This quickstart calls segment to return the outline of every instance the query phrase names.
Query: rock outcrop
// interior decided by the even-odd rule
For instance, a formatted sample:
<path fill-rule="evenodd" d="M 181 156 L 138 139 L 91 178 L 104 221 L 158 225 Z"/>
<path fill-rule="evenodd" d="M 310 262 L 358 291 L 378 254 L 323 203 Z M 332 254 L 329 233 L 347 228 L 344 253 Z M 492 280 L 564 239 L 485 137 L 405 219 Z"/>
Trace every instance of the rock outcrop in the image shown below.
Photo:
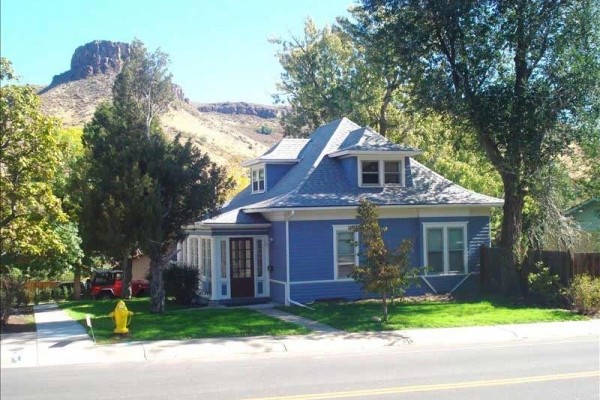
<path fill-rule="evenodd" d="M 281 107 L 260 105 L 243 102 L 226 102 L 224 103 L 218 103 L 202 104 L 197 107 L 198 111 L 203 112 L 215 112 L 225 114 L 254 115 L 266 119 L 271 119 L 276 118 L 285 112 L 285 109 Z"/>
<path fill-rule="evenodd" d="M 81 46 L 76 49 L 72 57 L 70 70 L 54 76 L 49 88 L 61 84 L 82 79 L 99 74 L 119 74 L 130 54 L 130 45 L 127 43 L 102 40 L 97 40 Z"/>

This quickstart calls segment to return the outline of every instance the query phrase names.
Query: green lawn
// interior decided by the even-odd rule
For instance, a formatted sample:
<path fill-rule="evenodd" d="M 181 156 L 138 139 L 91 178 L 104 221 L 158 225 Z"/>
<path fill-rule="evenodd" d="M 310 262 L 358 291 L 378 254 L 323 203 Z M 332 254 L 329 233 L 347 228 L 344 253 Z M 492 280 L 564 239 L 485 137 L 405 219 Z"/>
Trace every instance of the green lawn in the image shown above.
<path fill-rule="evenodd" d="M 304 334 L 309 332 L 306 328 L 293 324 L 274 319 L 249 309 L 238 308 L 230 309 L 211 309 L 207 308 L 191 309 L 185 309 L 168 302 L 165 314 L 153 314 L 149 312 L 149 298 L 126 300 L 127 309 L 134 312 L 128 340 L 180 340 L 198 338 L 273 335 L 278 336 L 283 335 Z M 94 333 L 98 342 L 111 342 L 116 340 L 113 332 L 114 324 L 112 320 L 108 315 L 115 307 L 117 300 L 97 301 L 88 300 L 67 302 L 59 304 L 68 314 L 81 323 L 85 325 L 85 314 L 91 314 Z"/>
<path fill-rule="evenodd" d="M 430 301 L 410 302 L 397 302 L 393 305 L 388 305 L 389 323 L 381 323 L 374 321 L 373 317 L 382 315 L 381 302 L 372 300 L 347 303 L 316 303 L 310 306 L 316 311 L 298 307 L 286 307 L 281 309 L 285 311 L 318 321 L 336 328 L 351 332 L 407 329 L 412 328 L 429 328 L 528 323 L 541 322 L 583 320 L 587 318 L 565 310 L 540 308 L 516 303 L 506 299 L 486 299 L 475 301 L 463 301 L 441 302 Z"/>

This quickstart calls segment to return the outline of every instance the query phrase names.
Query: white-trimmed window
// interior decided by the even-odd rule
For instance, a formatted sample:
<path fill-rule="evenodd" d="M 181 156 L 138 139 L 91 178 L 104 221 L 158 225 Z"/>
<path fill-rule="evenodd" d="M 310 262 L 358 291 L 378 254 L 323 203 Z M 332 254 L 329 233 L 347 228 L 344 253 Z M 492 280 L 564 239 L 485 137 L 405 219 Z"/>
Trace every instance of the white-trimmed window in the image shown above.
<path fill-rule="evenodd" d="M 252 193 L 261 193 L 265 191 L 265 169 L 264 167 L 260 167 L 258 168 L 252 168 Z"/>
<path fill-rule="evenodd" d="M 423 238 L 424 263 L 427 268 L 428 266 L 427 275 L 453 274 L 460 274 L 468 272 L 467 242 L 467 222 L 459 222 L 457 223 L 423 223 Z"/>
<path fill-rule="evenodd" d="M 209 278 L 211 277 L 212 252 L 211 249 L 211 239 L 205 238 L 200 239 L 201 243 L 201 265 L 200 263 L 201 269 L 201 273 L 204 277 Z"/>
<path fill-rule="evenodd" d="M 334 226 L 334 279 L 338 280 L 351 279 L 350 275 L 353 269 L 358 263 L 358 248 L 356 244 L 358 243 L 358 232 L 349 232 L 349 226 Z"/>
<path fill-rule="evenodd" d="M 387 160 L 383 159 L 379 160 L 365 160 L 359 159 L 359 186 L 366 187 L 396 186 L 400 186 L 404 185 L 404 160 Z"/>
<path fill-rule="evenodd" d="M 380 162 L 376 160 L 361 160 L 361 184 L 364 186 L 380 186 L 380 180 L 379 178 L 380 172 L 379 166 Z"/>

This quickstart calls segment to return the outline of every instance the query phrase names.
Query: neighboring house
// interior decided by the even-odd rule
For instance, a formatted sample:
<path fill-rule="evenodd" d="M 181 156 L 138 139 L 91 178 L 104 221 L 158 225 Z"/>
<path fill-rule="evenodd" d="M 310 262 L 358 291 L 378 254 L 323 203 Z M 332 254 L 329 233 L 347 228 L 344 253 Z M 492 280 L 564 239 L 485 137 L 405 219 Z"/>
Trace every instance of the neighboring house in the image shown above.
<path fill-rule="evenodd" d="M 592 198 L 584 202 L 571 208 L 564 213 L 569 216 L 570 216 L 577 221 L 582 232 L 582 236 L 575 246 L 575 252 L 600 252 L 600 198 Z"/>
<path fill-rule="evenodd" d="M 242 164 L 250 169 L 251 184 L 224 206 L 218 215 L 186 227 L 187 238 L 178 244 L 178 261 L 198 266 L 201 270 L 203 295 L 212 300 L 225 302 L 238 298 L 269 298 L 275 302 L 286 304 L 333 298 L 357 299 L 364 296 L 359 285 L 348 276 L 358 260 L 357 250 L 349 244 L 353 236 L 348 227 L 357 224 L 356 211 L 360 199 L 367 199 L 379 206 L 380 223 L 388 228 L 384 238 L 390 246 L 398 246 L 403 239 L 410 239 L 413 244 L 412 261 L 415 266 L 430 266 L 422 277 L 422 286 L 409 289 L 408 294 L 431 292 L 443 293 L 452 291 L 479 269 L 479 247 L 490 243 L 490 209 L 502 205 L 502 200 L 472 192 L 449 181 L 413 159 L 419 150 L 392 143 L 369 128 L 363 128 L 344 118 L 319 127 L 308 139 L 283 139 L 261 156 Z"/>

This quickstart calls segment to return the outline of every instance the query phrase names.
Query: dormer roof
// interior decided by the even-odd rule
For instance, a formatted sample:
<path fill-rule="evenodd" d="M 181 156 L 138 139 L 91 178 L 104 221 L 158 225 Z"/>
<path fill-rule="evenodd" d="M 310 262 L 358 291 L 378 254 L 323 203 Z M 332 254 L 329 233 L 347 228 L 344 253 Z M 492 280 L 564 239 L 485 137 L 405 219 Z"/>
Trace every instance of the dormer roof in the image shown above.
<path fill-rule="evenodd" d="M 332 158 L 343 156 L 356 155 L 367 155 L 385 152 L 385 154 L 396 154 L 406 156 L 413 156 L 422 153 L 418 149 L 390 142 L 388 139 L 368 127 L 362 127 L 349 133 L 344 141 L 337 150 L 328 155 Z"/>
<path fill-rule="evenodd" d="M 305 146 L 309 141 L 309 139 L 284 138 L 279 142 L 271 147 L 269 150 L 259 157 L 242 163 L 243 168 L 258 164 L 267 163 L 296 163 L 300 161 L 300 155 Z"/>

